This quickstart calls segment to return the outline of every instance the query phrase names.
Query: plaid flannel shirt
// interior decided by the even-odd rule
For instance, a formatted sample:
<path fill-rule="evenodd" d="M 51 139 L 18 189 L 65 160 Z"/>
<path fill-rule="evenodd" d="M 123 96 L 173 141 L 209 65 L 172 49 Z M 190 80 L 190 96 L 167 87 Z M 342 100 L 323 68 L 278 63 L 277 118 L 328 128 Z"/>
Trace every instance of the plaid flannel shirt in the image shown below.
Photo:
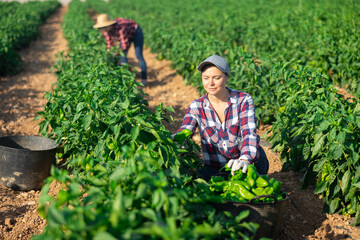
<path fill-rule="evenodd" d="M 128 51 L 130 47 L 131 43 L 134 39 L 136 31 L 138 27 L 137 23 L 130 19 L 120 18 L 116 18 L 115 29 L 114 31 L 105 31 L 105 29 L 102 33 L 106 39 L 107 49 L 108 51 L 113 45 L 114 47 L 114 40 L 116 40 L 120 42 L 120 49 L 123 51 Z"/>
<path fill-rule="evenodd" d="M 233 90 L 229 88 L 230 94 L 228 103 L 225 109 L 225 121 L 221 123 L 206 94 L 200 98 L 192 102 L 186 111 L 182 125 L 177 132 L 179 132 L 186 128 L 190 130 L 194 133 L 196 128 L 199 127 L 201 138 L 201 144 L 203 152 L 204 164 L 216 167 L 222 167 L 231 159 L 244 159 L 252 163 L 256 161 L 259 157 L 259 144 L 260 138 L 256 132 L 256 121 L 254 104 L 251 96 L 245 92 Z"/>

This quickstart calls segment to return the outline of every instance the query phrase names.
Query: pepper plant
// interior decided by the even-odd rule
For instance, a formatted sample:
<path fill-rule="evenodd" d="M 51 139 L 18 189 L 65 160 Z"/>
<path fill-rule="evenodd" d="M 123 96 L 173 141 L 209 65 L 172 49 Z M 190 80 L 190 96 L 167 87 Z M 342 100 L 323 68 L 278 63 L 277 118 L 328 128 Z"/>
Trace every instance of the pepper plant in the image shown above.
<path fill-rule="evenodd" d="M 357 172 L 360 168 L 359 160 L 360 156 L 359 150 L 360 130 L 360 104 L 356 101 L 343 98 L 325 76 L 317 73 L 299 64 L 289 64 L 279 65 L 277 69 L 273 69 L 273 77 L 283 82 L 285 86 L 280 93 L 286 97 L 284 104 L 278 112 L 276 121 L 273 125 L 271 130 L 273 134 L 269 138 L 273 143 L 273 149 L 281 152 L 281 157 L 284 162 L 283 168 L 290 168 L 304 173 L 303 187 L 316 182 L 315 193 L 322 194 L 325 203 L 324 208 L 325 212 L 334 213 L 342 212 L 350 203 L 352 211 L 350 215 L 355 215 L 355 225 L 360 223 L 359 191 L 358 184 L 360 180 Z M 290 72 L 283 70 L 290 68 Z"/>
<path fill-rule="evenodd" d="M 253 96 L 256 109 L 256 116 L 260 123 L 273 124 L 273 135 L 269 140 L 274 143 L 274 149 L 280 151 L 284 164 L 284 169 L 290 169 L 304 173 L 303 187 L 318 182 L 316 193 L 325 194 L 324 210 L 331 213 L 338 212 L 349 209 L 350 197 L 358 195 L 357 178 L 355 172 L 358 165 L 358 104 L 344 100 L 342 96 L 336 94 L 335 84 L 349 88 L 356 96 L 359 91 L 359 71 L 358 56 L 359 42 L 356 37 L 359 33 L 359 5 L 352 1 L 344 1 L 342 7 L 335 1 L 301 1 L 302 5 L 297 1 L 242 1 L 228 0 L 226 5 L 217 1 L 211 1 L 212 9 L 204 9 L 202 1 L 191 1 L 171 2 L 163 0 L 151 1 L 112 1 L 108 3 L 96 0 L 87 0 L 88 5 L 96 12 L 106 12 L 113 16 L 122 16 L 137 20 L 142 27 L 146 36 L 145 42 L 160 59 L 165 58 L 172 61 L 172 67 L 183 76 L 185 81 L 201 90 L 201 79 L 196 67 L 204 58 L 213 54 L 225 56 L 232 70 L 228 86 L 247 92 Z M 360 214 L 353 214 L 359 210 L 356 197 L 350 207 L 354 210 L 351 215 L 357 217 L 355 223 L 359 224 Z M 331 172 L 332 177 L 327 178 L 325 172 Z M 212 21 L 212 16 L 219 16 L 216 21 Z"/>
<path fill-rule="evenodd" d="M 34 239 L 204 239 L 253 239 L 258 225 L 244 221 L 249 213 L 245 211 L 236 217 L 227 212 L 217 212 L 211 203 L 220 201 L 196 175 L 201 162 L 197 154 L 199 147 L 190 139 L 184 144 L 188 145 L 184 150 L 172 140 L 170 133 L 161 122 L 172 120 L 168 113 L 173 111 L 171 107 L 157 106 L 154 113 L 147 109 L 147 102 L 143 99 L 144 93 L 139 89 L 140 83 L 136 82 L 134 75 L 126 67 L 113 64 L 112 52 L 106 52 L 105 44 L 100 34 L 94 30 L 85 3 L 76 0 L 71 2 L 63 24 L 64 34 L 69 40 L 69 54 L 60 54 L 54 69 L 58 73 L 59 80 L 54 90 L 46 94 L 48 102 L 43 111 L 39 113 L 41 133 L 59 142 L 62 152 L 58 156 L 65 159 L 68 170 L 61 170 L 54 167 L 44 187 L 40 202 L 39 212 L 48 222 L 42 234 L 38 235 Z M 62 188 L 55 197 L 50 195 L 48 190 L 53 181 L 60 183 Z"/>
<path fill-rule="evenodd" d="M 21 58 L 17 51 L 20 49 L 28 46 L 31 40 L 33 40 L 40 35 L 39 26 L 44 23 L 49 16 L 60 6 L 60 2 L 53 0 L 48 0 L 44 1 L 32 1 L 23 3 L 13 2 L 0 2 L 0 76 L 13 75 L 19 72 L 22 66 Z"/>

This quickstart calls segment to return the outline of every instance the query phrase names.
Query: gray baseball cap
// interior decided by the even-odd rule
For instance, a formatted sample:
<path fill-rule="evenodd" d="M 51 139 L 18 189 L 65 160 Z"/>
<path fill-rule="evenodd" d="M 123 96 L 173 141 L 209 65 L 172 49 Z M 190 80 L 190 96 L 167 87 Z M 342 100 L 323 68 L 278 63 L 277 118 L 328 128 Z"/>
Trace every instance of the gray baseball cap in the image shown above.
<path fill-rule="evenodd" d="M 230 69 L 225 58 L 222 57 L 217 55 L 212 55 L 206 59 L 201 63 L 198 65 L 197 69 L 200 71 L 202 71 L 203 67 L 209 64 L 213 64 L 214 65 L 223 72 L 230 76 Z"/>

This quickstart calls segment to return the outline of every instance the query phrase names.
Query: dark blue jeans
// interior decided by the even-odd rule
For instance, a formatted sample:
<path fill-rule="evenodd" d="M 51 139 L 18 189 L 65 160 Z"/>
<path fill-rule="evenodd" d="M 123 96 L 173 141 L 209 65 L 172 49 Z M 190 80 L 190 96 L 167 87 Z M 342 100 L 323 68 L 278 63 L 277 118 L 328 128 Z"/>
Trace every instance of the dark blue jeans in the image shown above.
<path fill-rule="evenodd" d="M 264 175 L 262 174 L 267 174 L 269 167 L 269 163 L 265 152 L 263 148 L 260 146 L 259 150 L 260 152 L 260 156 L 258 160 L 256 161 L 255 165 L 259 174 Z M 204 180 L 208 182 L 211 178 L 211 176 L 214 176 L 218 174 L 220 169 L 220 168 L 213 167 L 209 166 L 205 166 L 199 170 L 200 177 L 204 179 Z"/>
<path fill-rule="evenodd" d="M 141 69 L 142 79 L 143 80 L 147 80 L 147 68 L 146 63 L 143 56 L 143 51 L 144 35 L 139 25 L 138 27 L 135 34 L 134 40 L 135 54 L 138 60 L 140 69 Z M 124 56 L 120 56 L 121 64 L 128 63 L 127 56 L 126 58 L 127 54 L 128 51 L 124 51 Z"/>

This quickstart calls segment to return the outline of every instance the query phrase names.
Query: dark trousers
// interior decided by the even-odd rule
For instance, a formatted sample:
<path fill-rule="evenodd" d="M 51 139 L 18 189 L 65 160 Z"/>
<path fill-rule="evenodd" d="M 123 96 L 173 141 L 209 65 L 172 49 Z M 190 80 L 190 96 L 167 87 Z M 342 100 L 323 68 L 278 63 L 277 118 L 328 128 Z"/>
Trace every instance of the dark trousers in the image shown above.
<path fill-rule="evenodd" d="M 267 174 L 269 167 L 269 162 L 267 158 L 266 154 L 263 148 L 260 146 L 259 150 L 260 152 L 260 156 L 258 160 L 256 161 L 255 165 L 257 169 L 258 173 L 262 175 Z M 200 177 L 204 179 L 205 181 L 209 181 L 211 177 L 217 175 L 219 172 L 220 168 L 213 167 L 209 166 L 205 166 L 199 170 Z M 238 170 L 241 171 L 241 170 L 242 169 Z"/>
<path fill-rule="evenodd" d="M 142 79 L 143 80 L 147 80 L 147 68 L 146 63 L 143 56 L 144 35 L 139 25 L 138 27 L 135 34 L 134 40 L 135 54 L 138 60 L 140 69 L 141 69 Z M 126 58 L 127 54 L 128 51 L 124 51 L 124 56 L 120 56 L 121 64 L 128 63 L 127 56 Z"/>

